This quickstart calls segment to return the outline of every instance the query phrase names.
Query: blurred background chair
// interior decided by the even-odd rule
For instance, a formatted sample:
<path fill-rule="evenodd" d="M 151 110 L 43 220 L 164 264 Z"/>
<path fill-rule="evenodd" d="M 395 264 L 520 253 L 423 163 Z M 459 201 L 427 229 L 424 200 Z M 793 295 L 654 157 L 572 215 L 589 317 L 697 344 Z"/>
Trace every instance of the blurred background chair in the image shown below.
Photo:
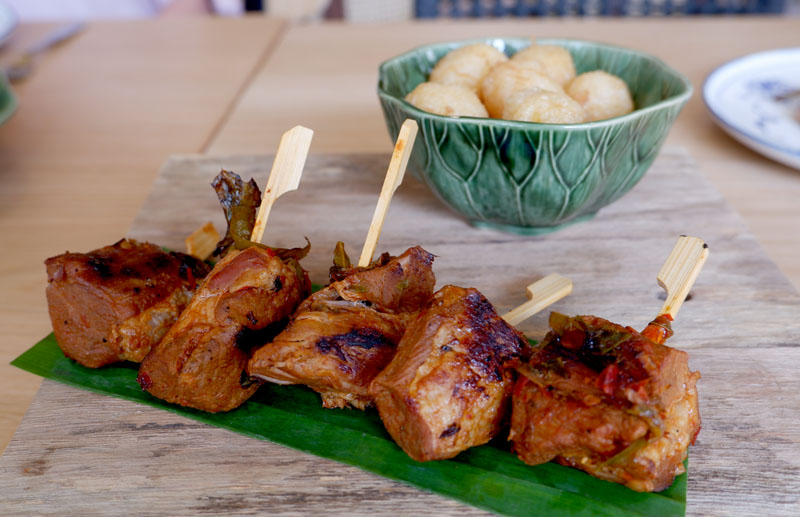
<path fill-rule="evenodd" d="M 735 14 L 779 14 L 784 12 L 787 0 L 415 0 L 415 10 L 417 18 L 437 18 L 441 17 L 462 18 L 549 16 L 649 16 Z"/>
<path fill-rule="evenodd" d="M 388 1 L 366 0 L 0 0 L 0 3 L 11 5 L 21 21 L 47 21 L 77 19 L 81 20 L 148 17 L 167 15 L 204 15 L 237 16 L 259 12 L 267 15 L 281 17 L 297 22 L 316 22 L 326 19 L 340 19 L 356 23 L 395 22 L 416 18 L 479 18 L 545 16 L 667 16 L 725 14 L 777 14 L 800 15 L 800 0 L 396 0 Z"/>

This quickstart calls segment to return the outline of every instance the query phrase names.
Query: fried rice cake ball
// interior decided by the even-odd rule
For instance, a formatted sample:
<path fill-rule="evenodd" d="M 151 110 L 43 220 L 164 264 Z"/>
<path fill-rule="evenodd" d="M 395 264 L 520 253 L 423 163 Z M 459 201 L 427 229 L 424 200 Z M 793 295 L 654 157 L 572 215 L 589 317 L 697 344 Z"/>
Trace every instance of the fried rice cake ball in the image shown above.
<path fill-rule="evenodd" d="M 480 96 L 490 116 L 496 118 L 502 118 L 506 99 L 517 92 L 535 88 L 555 92 L 563 91 L 559 85 L 544 75 L 532 69 L 521 67 L 511 62 L 505 62 L 497 65 L 488 73 L 481 83 Z"/>
<path fill-rule="evenodd" d="M 586 122 L 586 113 L 581 105 L 563 92 L 552 92 L 538 89 L 522 90 L 514 94 L 506 100 L 503 116 L 504 119 L 543 123 L 564 124 Z"/>
<path fill-rule="evenodd" d="M 429 81 L 439 84 L 461 86 L 477 92 L 481 81 L 492 68 L 498 63 L 508 61 L 508 57 L 501 51 L 487 44 L 479 43 L 457 48 L 447 54 L 437 62 L 429 77 Z"/>
<path fill-rule="evenodd" d="M 566 85 L 565 92 L 582 105 L 590 121 L 602 120 L 627 114 L 634 110 L 634 103 L 630 92 L 625 82 L 616 76 L 600 70 L 582 73 Z"/>
<path fill-rule="evenodd" d="M 428 82 L 420 84 L 406 96 L 405 100 L 422 110 L 441 115 L 453 117 L 469 116 L 474 117 L 488 117 L 488 112 L 474 91 L 464 87 Z"/>
<path fill-rule="evenodd" d="M 563 87 L 576 76 L 576 71 L 572 57 L 569 51 L 563 47 L 552 45 L 537 45 L 535 44 L 519 51 L 511 57 L 511 61 L 519 66 L 524 67 L 531 68 L 545 75 Z"/>

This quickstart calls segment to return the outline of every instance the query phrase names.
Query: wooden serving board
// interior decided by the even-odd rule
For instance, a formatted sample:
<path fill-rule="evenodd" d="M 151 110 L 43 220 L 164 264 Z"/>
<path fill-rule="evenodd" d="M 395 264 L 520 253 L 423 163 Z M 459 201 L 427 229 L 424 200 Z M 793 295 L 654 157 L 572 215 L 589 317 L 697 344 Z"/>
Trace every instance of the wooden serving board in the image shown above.
<path fill-rule="evenodd" d="M 524 285 L 554 271 L 573 279 L 574 294 L 552 308 L 568 314 L 594 314 L 641 328 L 659 311 L 661 294 L 654 276 L 680 233 L 696 235 L 708 241 L 712 253 L 677 321 L 671 345 L 690 350 L 690 365 L 704 374 L 699 386 L 703 429 L 690 454 L 688 513 L 694 515 L 795 515 L 800 504 L 800 412 L 796 394 L 800 391 L 800 296 L 767 257 L 718 192 L 704 180 L 685 151 L 664 150 L 640 184 L 617 203 L 601 211 L 595 219 L 543 237 L 524 237 L 473 228 L 443 208 L 421 183 L 408 176 L 396 194 L 378 248 L 395 254 L 416 243 L 437 255 L 434 266 L 439 286 L 449 283 L 478 287 L 502 312 L 524 301 Z M 301 515 L 318 513 L 358 515 L 397 514 L 479 515 L 485 512 L 344 465 L 198 423 L 170 413 L 46 381 L 0 461 L 1 514 L 46 513 L 216 514 L 220 513 Z M 283 196 L 274 207 L 264 241 L 277 246 L 301 246 L 305 235 L 312 241 L 312 252 L 304 262 L 315 282 L 324 283 L 336 240 L 344 240 L 354 259 L 360 251 L 389 159 L 388 155 L 311 155 L 298 191 Z M 264 184 L 271 159 L 266 156 L 197 157 L 178 156 L 165 163 L 129 235 L 180 250 L 185 236 L 209 219 L 223 230 L 222 215 L 209 182 L 222 166 Z M 539 314 L 520 327 L 533 338 L 543 336 L 548 315 Z"/>

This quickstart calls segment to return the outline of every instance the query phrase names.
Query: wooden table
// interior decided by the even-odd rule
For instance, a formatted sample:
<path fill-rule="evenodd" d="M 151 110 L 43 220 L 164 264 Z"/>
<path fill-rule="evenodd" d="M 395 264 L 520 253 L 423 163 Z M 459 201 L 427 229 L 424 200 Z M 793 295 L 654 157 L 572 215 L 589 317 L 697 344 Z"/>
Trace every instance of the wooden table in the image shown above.
<path fill-rule="evenodd" d="M 703 103 L 701 93 L 703 81 L 713 69 L 731 59 L 754 51 L 798 45 L 799 18 L 729 18 L 719 19 L 697 18 L 674 20 L 553 20 L 541 21 L 428 23 L 353 27 L 345 25 L 301 26 L 291 28 L 237 105 L 230 118 L 207 150 L 211 153 L 250 152 L 261 147 L 264 141 L 276 142 L 284 128 L 299 122 L 317 130 L 312 152 L 374 151 L 388 147 L 386 133 L 375 91 L 377 65 L 386 58 L 426 43 L 496 35 L 581 38 L 636 48 L 653 54 L 689 77 L 696 91 L 678 118 L 666 144 L 686 146 L 709 179 L 718 187 L 744 218 L 778 266 L 800 288 L 800 230 L 797 225 L 800 220 L 800 172 L 764 158 L 735 142 L 713 123 Z"/>
<path fill-rule="evenodd" d="M 14 243 L 15 253 L 6 253 L 1 260 L 0 290 L 5 294 L 1 302 L 0 322 L 7 331 L 0 349 L 0 392 L 5 395 L 0 403 L 0 447 L 5 448 L 37 388 L 39 380 L 7 365 L 11 360 L 49 329 L 49 319 L 43 292 L 46 282 L 42 260 L 66 250 L 90 250 L 115 241 L 124 235 L 142 203 L 162 162 L 172 153 L 201 152 L 214 137 L 253 73 L 261 67 L 286 26 L 283 21 L 258 18 L 241 20 L 205 19 L 97 23 L 64 45 L 41 57 L 34 75 L 16 88 L 21 106 L 11 120 L 0 127 L 0 171 L 2 175 L 0 228 L 4 242 Z M 5 60 L 52 27 L 33 25 L 20 27 L 2 56 Z"/>
<path fill-rule="evenodd" d="M 299 123 L 316 129 L 312 152 L 388 151 L 390 145 L 374 91 L 378 62 L 409 48 L 429 42 L 494 35 L 586 38 L 637 48 L 657 55 L 692 79 L 697 92 L 675 124 L 667 144 L 685 145 L 703 172 L 739 212 L 770 256 L 796 286 L 800 286 L 799 250 L 800 173 L 767 160 L 734 142 L 711 123 L 699 94 L 704 77 L 718 65 L 737 56 L 763 49 L 796 45 L 800 21 L 774 18 L 650 20 L 567 20 L 398 24 L 385 26 L 327 24 L 290 26 L 280 20 L 256 18 L 235 20 L 199 19 L 95 23 L 84 33 L 41 59 L 35 75 L 17 88 L 21 106 L 14 118 L 0 128 L 0 172 L 5 183 L 0 191 L 2 236 L 15 246 L 0 259 L 3 299 L 0 319 L 8 336 L 0 344 L 0 364 L 5 364 L 50 330 L 43 293 L 46 280 L 41 261 L 66 249 L 81 251 L 108 244 L 124 234 L 147 193 L 160 164 L 171 154 L 205 152 L 212 154 L 272 152 L 283 130 Z M 5 396 L 0 406 L 0 445 L 8 442 L 39 382 L 36 378 L 7 366 L 0 366 L 0 390 Z M 22 26 L 2 56 L 3 60 L 48 27 Z M 65 397 L 75 397 L 74 390 L 65 390 Z"/>

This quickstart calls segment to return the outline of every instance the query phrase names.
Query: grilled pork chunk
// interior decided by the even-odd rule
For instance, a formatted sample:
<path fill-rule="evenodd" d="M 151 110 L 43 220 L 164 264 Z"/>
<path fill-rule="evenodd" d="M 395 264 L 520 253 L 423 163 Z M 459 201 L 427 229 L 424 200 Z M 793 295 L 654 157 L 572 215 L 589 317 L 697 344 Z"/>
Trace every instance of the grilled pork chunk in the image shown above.
<path fill-rule="evenodd" d="M 428 305 L 409 326 L 399 344 L 397 353 L 391 363 L 372 382 L 370 391 L 386 429 L 409 456 L 418 461 L 425 461 L 451 458 L 467 448 L 486 443 L 499 432 L 507 411 L 515 374 L 507 365 L 519 357 L 526 343 L 522 335 L 498 316 L 490 303 L 476 290 L 447 285 L 435 294 Z"/>
<path fill-rule="evenodd" d="M 688 369 L 688 354 L 662 344 L 672 334 L 669 316 L 660 316 L 641 333 L 593 316 L 568 317 L 554 312 L 550 319 L 551 330 L 528 363 L 519 368 L 520 375 L 514 390 L 510 439 L 516 452 L 524 462 L 534 465 L 554 459 L 559 463 L 581 469 L 596 477 L 623 484 L 636 491 L 659 491 L 668 487 L 677 475 L 684 471 L 683 462 L 700 429 L 696 382 L 700 375 Z"/>
<path fill-rule="evenodd" d="M 432 295 L 435 279 L 431 266 L 435 257 L 420 247 L 414 247 L 379 267 L 354 272 L 314 294 L 300 305 L 288 327 L 271 342 L 256 351 L 248 365 L 250 375 L 281 384 L 305 384 L 320 393 L 326 408 L 353 406 L 362 410 L 372 402 L 367 390 L 371 381 L 391 360 L 408 322 Z"/>
<path fill-rule="evenodd" d="M 141 361 L 154 345 L 160 341 L 189 302 L 199 280 L 208 273 L 209 266 L 183 253 L 168 253 L 151 244 L 124 239 L 116 243 L 87 253 L 66 253 L 45 260 L 48 277 L 47 297 L 50 315 L 57 341 L 65 355 L 85 366 L 95 368 L 119 361 Z"/>
<path fill-rule="evenodd" d="M 214 267 L 201 286 L 190 304 L 159 345 L 153 349 L 141 364 L 138 380 L 142 387 L 156 397 L 175 403 L 211 412 L 228 411 L 240 405 L 256 391 L 258 384 L 250 382 L 245 371 L 250 352 L 242 346 L 242 340 L 250 331 L 261 330 L 288 317 L 308 293 L 309 283 L 305 272 L 301 278 L 296 268 L 280 259 L 270 250 L 252 247 L 242 251 L 232 251 Z"/>

